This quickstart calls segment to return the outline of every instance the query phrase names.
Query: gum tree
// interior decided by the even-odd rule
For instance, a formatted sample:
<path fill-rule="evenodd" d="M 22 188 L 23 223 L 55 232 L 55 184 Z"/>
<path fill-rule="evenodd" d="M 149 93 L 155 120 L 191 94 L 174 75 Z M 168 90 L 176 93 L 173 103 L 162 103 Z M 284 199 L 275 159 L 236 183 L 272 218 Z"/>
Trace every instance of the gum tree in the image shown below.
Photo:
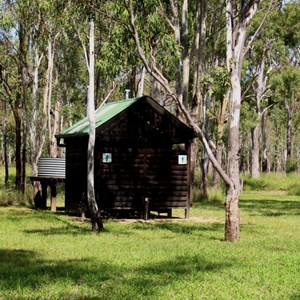
<path fill-rule="evenodd" d="M 225 220 L 225 240 L 234 242 L 240 240 L 240 234 L 239 199 L 242 187 L 241 188 L 239 165 L 239 149 L 240 151 L 239 138 L 240 110 L 241 106 L 241 73 L 244 57 L 256 35 L 260 28 L 255 33 L 249 43 L 245 45 L 249 25 L 258 8 L 259 1 L 251 1 L 243 2 L 226 0 L 226 61 L 227 69 L 230 80 L 230 85 L 229 108 L 230 113 L 229 120 L 229 144 L 227 166 L 227 171 L 224 171 L 216 159 L 204 132 L 194 120 L 186 107 L 173 89 L 169 84 L 167 79 L 163 74 L 157 65 L 153 63 L 153 59 L 149 61 L 140 41 L 139 30 L 136 20 L 134 9 L 133 1 L 130 1 L 130 20 L 132 31 L 137 47 L 138 53 L 144 64 L 148 73 L 156 79 L 166 90 L 169 95 L 174 99 L 200 139 L 213 165 L 219 173 L 226 185 Z"/>

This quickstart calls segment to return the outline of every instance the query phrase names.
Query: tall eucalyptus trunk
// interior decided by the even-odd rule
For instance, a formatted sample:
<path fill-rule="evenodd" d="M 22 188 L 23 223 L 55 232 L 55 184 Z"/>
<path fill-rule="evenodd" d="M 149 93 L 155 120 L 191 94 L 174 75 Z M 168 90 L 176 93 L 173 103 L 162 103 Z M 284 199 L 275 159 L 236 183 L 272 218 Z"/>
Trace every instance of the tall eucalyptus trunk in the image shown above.
<path fill-rule="evenodd" d="M 250 173 L 252 178 L 259 178 L 260 176 L 260 163 L 259 159 L 260 155 L 260 142 L 261 130 L 261 126 L 260 122 L 256 124 L 254 128 L 251 129 L 251 139 L 252 143 L 251 154 L 251 164 Z"/>
<path fill-rule="evenodd" d="M 4 108 L 3 133 L 3 143 L 4 155 L 5 173 L 5 179 L 4 181 L 6 185 L 8 183 L 9 175 L 8 157 L 8 144 L 7 139 L 8 141 L 7 134 L 7 102 L 8 101 L 4 100 Z"/>
<path fill-rule="evenodd" d="M 182 51 L 182 80 L 182 90 L 183 104 L 187 107 L 188 103 L 189 91 L 189 84 L 190 64 L 189 43 L 189 39 L 188 8 L 188 0 L 183 0 L 182 7 L 182 33 L 181 37 L 183 50 Z"/>
<path fill-rule="evenodd" d="M 16 173 L 16 179 L 15 183 L 16 185 L 16 189 L 22 192 L 24 191 L 24 174 L 21 168 L 25 166 L 22 162 L 22 126 L 24 121 L 23 118 L 23 114 L 22 110 L 23 106 L 24 86 L 24 65 L 26 61 L 26 50 L 25 31 L 24 24 L 20 21 L 18 36 L 19 40 L 18 59 L 18 70 L 19 84 L 19 88 L 16 94 L 16 100 L 14 106 L 15 130 L 16 137 L 15 138 L 16 142 L 15 147 Z"/>
<path fill-rule="evenodd" d="M 94 88 L 94 22 L 92 18 L 90 21 L 89 46 L 89 55 L 88 68 L 89 78 L 88 97 L 87 114 L 89 122 L 89 134 L 87 156 L 87 199 L 89 206 L 91 214 L 92 228 L 93 231 L 101 231 L 103 228 L 103 224 L 99 209 L 97 204 L 95 195 L 94 174 L 94 154 L 96 133 L 95 122 L 95 111 Z"/>
<path fill-rule="evenodd" d="M 257 67 L 257 72 L 256 87 L 254 87 L 255 99 L 255 103 L 257 118 L 257 122 L 255 126 L 251 131 L 251 139 L 252 143 L 251 156 L 251 164 L 250 173 L 253 178 L 260 178 L 260 147 L 260 142 L 262 138 L 262 119 L 264 114 L 268 109 L 262 110 L 262 102 L 264 98 L 264 95 L 267 89 L 267 85 L 268 73 L 272 70 L 272 65 L 268 71 L 266 71 L 266 60 L 267 52 L 269 49 L 269 43 L 270 42 L 266 41 L 264 47 L 262 56 L 261 61 Z"/>
<path fill-rule="evenodd" d="M 254 2 L 249 5 L 243 2 L 239 4 L 233 0 L 226 0 L 226 60 L 227 68 L 230 79 L 230 83 L 231 89 L 229 103 L 229 137 L 228 142 L 227 173 L 230 179 L 230 183 L 227 188 L 225 207 L 225 240 L 230 241 L 238 241 L 240 238 L 240 223 L 239 200 L 242 187 L 241 185 L 239 164 L 240 156 L 239 157 L 240 145 L 239 140 L 240 130 L 241 94 L 241 71 L 244 58 L 247 48 L 245 48 L 246 32 L 252 18 L 257 10 L 258 3 Z"/>
<path fill-rule="evenodd" d="M 293 113 L 293 105 L 290 104 L 286 96 L 284 99 L 284 102 L 287 115 L 286 134 L 286 160 L 287 162 L 290 158 L 292 154 L 292 140 L 293 132 L 292 134 L 293 123 L 292 119 Z"/>
<path fill-rule="evenodd" d="M 195 68 L 193 76 L 193 81 L 192 102 L 191 113 L 195 121 L 195 122 L 199 122 L 201 116 L 202 128 L 203 132 L 206 134 L 206 138 L 208 139 L 209 133 L 209 119 L 207 116 L 207 110 L 210 106 L 210 96 L 208 92 L 205 96 L 202 86 L 202 80 L 206 72 L 205 68 L 206 50 L 206 29 L 207 11 L 206 7 L 207 5 L 206 0 L 200 0 L 197 4 L 197 19 L 195 36 L 194 53 Z M 207 153 L 203 147 L 201 153 L 200 167 L 201 171 L 201 181 L 202 193 L 204 198 L 208 198 L 208 173 L 209 159 Z"/>
<path fill-rule="evenodd" d="M 145 80 L 146 70 L 144 66 L 143 65 L 140 69 L 139 74 L 138 91 L 137 96 L 142 96 L 144 94 L 144 90 Z"/>

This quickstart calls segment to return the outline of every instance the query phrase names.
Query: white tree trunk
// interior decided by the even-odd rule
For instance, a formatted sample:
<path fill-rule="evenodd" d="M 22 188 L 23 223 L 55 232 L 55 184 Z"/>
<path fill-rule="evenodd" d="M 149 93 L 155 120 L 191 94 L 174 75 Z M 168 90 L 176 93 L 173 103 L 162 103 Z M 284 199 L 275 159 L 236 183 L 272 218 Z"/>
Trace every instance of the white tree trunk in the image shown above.
<path fill-rule="evenodd" d="M 90 25 L 89 50 L 89 61 L 88 66 L 89 76 L 88 99 L 87 110 L 87 114 L 89 122 L 89 138 L 88 142 L 87 163 L 87 199 L 92 216 L 92 230 L 96 231 L 100 231 L 103 229 L 103 225 L 96 200 L 95 194 L 94 175 L 94 153 L 96 132 L 95 125 L 95 111 L 94 88 L 94 22 L 91 18 Z"/>
<path fill-rule="evenodd" d="M 250 46 L 245 47 L 245 41 L 247 29 L 257 9 L 258 2 L 254 2 L 247 8 L 245 3 L 241 2 L 241 7 L 237 6 L 235 2 L 233 6 L 232 4 L 233 0 L 226 0 L 226 63 L 228 72 L 230 79 L 231 89 L 229 106 L 230 112 L 229 137 L 228 142 L 229 147 L 228 152 L 228 174 L 231 182 L 227 187 L 227 191 L 225 207 L 226 214 L 225 227 L 225 240 L 230 241 L 238 241 L 240 238 L 240 223 L 239 206 L 238 206 L 241 190 L 241 186 L 239 164 L 239 152 L 240 148 L 239 137 L 240 115 L 241 107 L 241 71 L 245 53 Z"/>
<path fill-rule="evenodd" d="M 143 65 L 140 71 L 140 78 L 138 86 L 138 96 L 142 96 L 144 92 L 144 86 L 145 80 L 146 70 L 144 66 Z"/>
<path fill-rule="evenodd" d="M 251 166 L 250 171 L 252 179 L 253 178 L 259 178 L 260 176 L 260 163 L 259 159 L 260 155 L 260 145 L 259 141 L 261 134 L 261 130 L 260 132 L 261 126 L 260 121 L 251 131 L 252 148 L 251 151 Z"/>
<path fill-rule="evenodd" d="M 33 58 L 32 77 L 32 83 L 31 106 L 31 119 L 29 123 L 30 148 L 31 176 L 38 176 L 38 160 L 41 154 L 43 146 L 45 141 L 43 131 L 46 127 L 47 122 L 42 118 L 38 118 L 38 93 L 39 85 L 38 86 L 39 78 L 39 69 L 42 58 L 39 54 L 39 50 L 37 46 L 33 40 L 32 49 Z M 33 186 L 35 196 L 41 186 L 36 181 Z M 37 134 L 38 119 L 42 121 L 41 125 L 42 133 Z"/>
<path fill-rule="evenodd" d="M 265 44 L 264 48 L 262 60 L 257 68 L 257 88 L 254 88 L 255 96 L 256 108 L 257 118 L 257 122 L 256 126 L 252 130 L 252 138 L 251 161 L 251 176 L 254 178 L 260 178 L 260 141 L 262 133 L 262 120 L 263 112 L 261 106 L 265 93 L 267 89 L 267 73 L 272 70 L 272 66 L 268 72 L 266 72 L 266 66 L 265 59 L 268 50 Z"/>

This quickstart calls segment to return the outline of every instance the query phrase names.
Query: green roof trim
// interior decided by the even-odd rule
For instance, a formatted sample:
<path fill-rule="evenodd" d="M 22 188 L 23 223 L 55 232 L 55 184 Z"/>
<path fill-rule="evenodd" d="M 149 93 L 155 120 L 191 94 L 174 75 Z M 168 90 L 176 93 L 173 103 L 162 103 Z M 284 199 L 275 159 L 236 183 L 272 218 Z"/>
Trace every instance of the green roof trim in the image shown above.
<path fill-rule="evenodd" d="M 107 103 L 101 107 L 96 110 L 95 115 L 96 128 L 102 125 L 123 111 L 134 103 L 142 97 L 138 97 L 136 98 L 129 98 L 131 99 Z M 89 134 L 89 122 L 87 117 L 86 117 L 76 123 L 59 134 L 58 133 L 57 137 L 62 138 L 70 136 L 87 135 Z"/>

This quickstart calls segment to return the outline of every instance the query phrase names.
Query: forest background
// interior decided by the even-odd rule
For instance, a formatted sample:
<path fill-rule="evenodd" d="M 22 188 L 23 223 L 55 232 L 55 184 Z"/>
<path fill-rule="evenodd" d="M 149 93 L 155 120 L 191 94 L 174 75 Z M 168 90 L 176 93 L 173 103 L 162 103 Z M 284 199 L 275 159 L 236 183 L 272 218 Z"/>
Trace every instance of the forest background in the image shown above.
<path fill-rule="evenodd" d="M 212 168 L 208 148 L 224 171 L 230 169 L 230 154 L 232 143 L 230 132 L 234 105 L 232 101 L 233 91 L 232 70 L 237 67 L 240 78 L 240 121 L 236 153 L 239 172 L 249 172 L 253 178 L 258 178 L 262 172 L 300 172 L 300 67 L 300 1 L 183 1 L 172 0 L 118 1 L 76 1 L 19 0 L 15 1 L 1 1 L 0 36 L 0 68 L 1 142 L 0 149 L 1 159 L 6 168 L 5 183 L 9 179 L 8 165 L 16 165 L 16 189 L 25 194 L 26 183 L 26 164 L 31 166 L 31 175 L 36 175 L 38 158 L 42 156 L 56 157 L 65 155 L 57 146 L 55 135 L 86 115 L 88 76 L 85 53 L 88 46 L 89 20 L 93 19 L 95 23 L 95 82 L 95 98 L 97 107 L 104 101 L 124 99 L 124 90 L 130 90 L 130 97 L 148 94 L 184 121 L 198 126 L 200 139 L 196 139 L 193 151 L 193 168 L 201 170 L 200 183 L 205 198 L 208 192 L 208 174 L 212 174 L 214 187 L 219 188 L 221 184 L 219 172 Z M 239 54 L 238 61 L 228 55 L 230 51 Z M 245 34 L 243 42 L 239 42 L 241 35 Z M 204 140 L 204 148 L 199 140 Z"/>

